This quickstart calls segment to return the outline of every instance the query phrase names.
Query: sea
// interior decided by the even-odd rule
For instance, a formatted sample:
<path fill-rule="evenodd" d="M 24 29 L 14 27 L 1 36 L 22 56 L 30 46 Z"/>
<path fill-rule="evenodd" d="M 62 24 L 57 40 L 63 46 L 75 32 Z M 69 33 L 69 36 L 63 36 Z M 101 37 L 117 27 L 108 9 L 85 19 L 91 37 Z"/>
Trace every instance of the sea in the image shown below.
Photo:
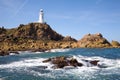
<path fill-rule="evenodd" d="M 11 53 L 10 55 L 6 56 L 0 56 L 0 80 L 120 80 L 120 49 L 118 48 L 79 48 L 75 49 L 52 49 L 51 51 L 41 52 L 22 51 L 19 51 L 20 54 L 15 54 Z M 49 58 L 57 57 L 60 56 L 70 56 L 74 58 L 79 62 L 85 65 L 81 66 L 83 67 L 61 68 L 55 69 L 51 67 L 54 65 L 49 62 L 44 64 L 43 61 Z M 102 67 L 94 66 L 88 66 L 88 64 L 82 61 L 85 60 L 99 60 L 98 64 Z M 44 68 L 44 66 L 47 66 L 47 68 Z"/>

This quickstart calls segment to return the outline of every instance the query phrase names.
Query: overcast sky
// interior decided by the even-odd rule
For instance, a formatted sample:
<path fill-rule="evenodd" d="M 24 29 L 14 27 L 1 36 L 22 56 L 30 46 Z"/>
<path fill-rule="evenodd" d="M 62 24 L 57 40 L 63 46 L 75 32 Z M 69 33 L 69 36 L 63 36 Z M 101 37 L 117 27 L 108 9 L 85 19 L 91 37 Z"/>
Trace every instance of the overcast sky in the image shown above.
<path fill-rule="evenodd" d="M 109 41 L 114 40 L 116 40 L 120 42 L 120 0 L 0 0 L 0 26 L 4 26 L 6 28 L 14 28 L 19 26 L 19 24 L 27 24 L 31 22 L 35 22 L 38 21 L 39 12 L 41 8 L 44 10 L 45 20 L 51 27 L 53 29 L 57 32 L 65 36 L 69 35 L 79 40 L 80 39 L 86 34 L 91 33 L 91 34 L 98 33 L 102 33 L 104 37 L 108 39 Z"/>

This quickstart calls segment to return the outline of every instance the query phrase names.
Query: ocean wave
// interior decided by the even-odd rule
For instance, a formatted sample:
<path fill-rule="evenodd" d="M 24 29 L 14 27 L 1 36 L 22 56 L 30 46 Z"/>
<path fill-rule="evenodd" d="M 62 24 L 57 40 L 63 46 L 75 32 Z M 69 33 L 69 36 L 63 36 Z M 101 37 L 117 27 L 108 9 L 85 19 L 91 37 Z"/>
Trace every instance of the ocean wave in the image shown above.
<path fill-rule="evenodd" d="M 64 67 L 63 70 L 69 70 L 71 69 L 76 70 L 76 69 L 81 72 L 89 71 L 93 71 L 91 72 L 96 71 L 101 69 L 110 70 L 119 69 L 120 67 L 120 59 L 114 60 L 116 59 L 109 59 L 101 57 L 95 56 L 97 57 L 93 56 L 95 57 L 80 56 L 82 55 L 75 56 L 74 54 L 73 58 L 77 60 L 78 62 L 83 64 L 83 66 L 81 67 L 69 67 L 71 66 L 67 67 Z M 47 69 L 50 70 L 58 70 L 60 69 L 55 69 L 51 68 L 55 65 L 51 63 L 50 62 L 46 63 L 41 62 L 47 59 L 45 58 L 36 58 L 34 59 L 24 59 L 20 61 L 13 62 L 6 64 L 0 64 L 0 69 L 10 69 L 8 68 L 13 69 L 25 68 L 36 67 L 43 68 L 47 66 Z M 94 66 L 88 62 L 93 60 L 99 60 L 98 65 L 99 66 Z M 61 68 L 60 70 L 62 70 Z"/>
<path fill-rule="evenodd" d="M 47 63 L 43 63 L 41 62 L 46 59 L 41 58 L 38 58 L 36 59 L 28 59 L 14 62 L 7 64 L 1 64 L 0 67 L 1 69 L 8 68 L 16 68 L 27 67 L 40 66 L 47 66 L 51 64 Z"/>
<path fill-rule="evenodd" d="M 31 75 L 37 77 L 49 79 L 50 78 L 51 80 L 54 79 L 70 79 L 70 77 L 74 76 L 74 78 L 71 78 L 77 80 L 75 79 L 89 80 L 97 77 L 95 76 L 98 75 L 108 75 L 115 74 L 120 75 L 120 69 L 119 71 L 120 67 L 120 59 L 114 60 L 116 59 L 109 59 L 101 57 L 96 56 L 92 57 L 82 56 L 81 55 L 75 56 L 74 54 L 73 58 L 74 58 L 79 62 L 83 64 L 85 64 L 81 67 L 77 67 L 69 66 L 65 67 L 62 69 L 58 68 L 60 69 L 53 69 L 52 66 L 55 66 L 49 62 L 47 63 L 45 63 L 41 62 L 47 59 L 45 58 L 38 58 L 38 57 L 33 59 L 33 58 L 21 60 L 22 61 L 18 61 L 7 64 L 1 64 L 0 67 L 1 70 L 4 69 L 8 70 L 10 72 L 18 72 L 22 74 L 26 74 Z M 85 61 L 88 60 L 88 61 L 95 60 L 99 60 L 98 64 L 102 66 L 104 68 L 101 68 L 97 66 L 93 66 L 89 64 L 86 62 Z M 47 67 L 45 70 L 44 67 L 47 66 Z"/>
<path fill-rule="evenodd" d="M 120 59 L 114 60 L 116 59 L 109 59 L 101 57 L 95 56 L 97 57 L 93 56 L 95 57 L 88 57 L 79 55 L 77 56 L 73 56 L 74 60 L 75 59 L 80 63 L 82 63 L 84 67 L 95 67 L 93 66 L 88 62 L 90 61 L 99 60 L 98 64 L 100 68 L 117 68 L 115 67 L 120 68 Z M 25 67 L 40 66 L 49 66 L 48 68 L 50 69 L 51 67 L 50 66 L 52 66 L 52 64 L 48 63 L 43 63 L 42 61 L 46 60 L 46 58 L 37 58 L 33 59 L 23 59 L 23 60 L 10 63 L 6 64 L 2 64 L 1 63 L 0 68 L 8 68 L 21 67 Z"/>
<path fill-rule="evenodd" d="M 72 50 L 70 48 L 68 49 L 52 49 L 44 52 L 66 52 Z"/>
<path fill-rule="evenodd" d="M 87 65 L 92 66 L 91 64 L 85 62 L 87 59 L 87 61 L 91 61 L 98 60 L 99 62 L 98 61 L 98 66 L 101 68 L 108 68 L 106 69 L 111 68 L 120 68 L 120 59 L 109 59 L 101 57 L 96 56 L 92 57 L 90 57 L 78 55 L 79 56 L 73 56 L 74 58 L 78 60 L 78 62 L 82 63 L 86 66 L 89 66 Z M 93 67 L 94 67 L 94 66 L 93 65 Z"/>

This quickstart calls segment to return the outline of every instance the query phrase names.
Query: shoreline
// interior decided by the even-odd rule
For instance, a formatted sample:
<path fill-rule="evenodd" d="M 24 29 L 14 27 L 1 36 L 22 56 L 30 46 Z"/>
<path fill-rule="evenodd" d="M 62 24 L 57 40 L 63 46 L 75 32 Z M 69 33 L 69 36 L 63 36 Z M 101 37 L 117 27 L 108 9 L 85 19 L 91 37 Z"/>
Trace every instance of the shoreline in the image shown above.
<path fill-rule="evenodd" d="M 0 50 L 0 56 L 5 56 L 13 54 L 13 55 L 16 54 L 20 54 L 22 52 L 26 51 L 38 53 L 42 53 L 46 52 L 44 53 L 51 52 L 62 52 L 62 50 L 67 50 L 74 49 L 78 49 L 76 48 L 55 48 L 51 49 L 31 49 L 21 50 L 7 51 Z M 86 49 L 110 49 L 115 48 L 116 49 L 120 49 L 120 47 L 100 47 L 102 48 L 98 47 L 79 47 L 77 48 Z"/>

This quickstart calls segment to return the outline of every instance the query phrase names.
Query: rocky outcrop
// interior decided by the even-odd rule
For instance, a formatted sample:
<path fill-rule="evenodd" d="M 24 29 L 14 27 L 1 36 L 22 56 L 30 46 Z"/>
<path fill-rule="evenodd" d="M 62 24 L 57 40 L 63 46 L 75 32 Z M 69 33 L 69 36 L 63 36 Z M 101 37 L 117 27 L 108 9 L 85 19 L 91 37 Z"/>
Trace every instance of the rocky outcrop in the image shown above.
<path fill-rule="evenodd" d="M 17 29 L 14 34 L 15 37 L 21 38 L 25 38 L 37 40 L 53 40 L 58 41 L 63 39 L 64 37 L 53 30 L 52 29 L 48 24 L 34 23 L 29 23 L 31 24 L 24 25 L 20 25 Z"/>
<path fill-rule="evenodd" d="M 89 47 L 89 48 L 91 47 L 94 48 L 92 47 L 99 48 L 103 47 L 101 48 L 106 47 L 110 47 L 112 45 L 107 41 L 108 40 L 104 38 L 101 33 L 96 33 L 98 34 L 89 34 L 85 35 L 82 39 L 78 41 L 78 46 L 81 47 Z"/>
<path fill-rule="evenodd" d="M 4 51 L 0 50 L 0 56 L 4 56 L 12 54 L 19 54 L 19 52 L 17 51 Z"/>
<path fill-rule="evenodd" d="M 10 29 L 6 29 L 3 27 L 0 28 L 0 50 L 5 51 L 17 51 L 22 50 L 20 51 L 24 50 L 23 51 L 27 50 L 38 51 L 43 51 L 43 53 L 45 49 L 46 50 L 60 48 L 79 48 L 83 47 L 94 48 L 98 47 L 96 48 L 113 47 L 119 47 L 119 44 L 114 41 L 110 44 L 102 35 L 102 34 L 99 33 L 95 34 L 91 34 L 85 35 L 82 39 L 78 41 L 70 36 L 67 36 L 65 37 L 59 34 L 51 28 L 48 24 L 44 23 L 45 24 L 37 23 L 31 23 L 24 25 L 25 24 L 21 24 L 16 28 Z M 3 53 L 3 56 L 5 54 L 6 56 L 6 53 L 4 53 L 2 51 L 1 54 Z M 112 43 L 112 47 L 111 45 Z"/>
<path fill-rule="evenodd" d="M 0 56 L 5 56 L 10 54 L 6 51 L 0 51 Z"/>
<path fill-rule="evenodd" d="M 48 59 L 43 61 L 43 63 L 50 62 L 56 66 L 53 66 L 54 69 L 59 68 L 64 68 L 66 66 L 71 66 L 75 67 L 79 66 L 80 67 L 84 65 L 80 63 L 76 60 L 77 59 L 71 58 L 72 59 L 62 56 L 59 57 L 51 58 Z"/>
<path fill-rule="evenodd" d="M 44 23 L 45 24 L 37 23 L 30 23 L 25 25 L 24 24 L 20 24 L 17 28 L 10 29 L 6 29 L 3 27 L 0 28 L 0 50 L 5 51 L 16 51 L 23 50 L 23 51 L 27 50 L 36 51 L 40 51 L 44 52 L 44 50 L 46 50 L 58 48 L 75 48 L 77 47 L 76 42 L 76 40 L 70 37 L 71 36 L 65 37 L 59 34 L 51 28 L 48 24 Z M 4 54 L 6 53 L 1 52 Z"/>
<path fill-rule="evenodd" d="M 119 48 L 120 47 L 120 43 L 117 41 L 112 41 L 111 44 L 114 48 L 115 47 Z"/>
<path fill-rule="evenodd" d="M 99 60 L 87 60 L 81 59 L 82 61 L 82 63 L 78 62 L 77 59 L 76 59 L 72 57 L 58 56 L 60 57 L 55 57 L 44 60 L 43 63 L 48 63 L 48 62 L 53 64 L 55 65 L 51 67 L 54 69 L 63 68 L 67 67 L 71 67 L 70 66 L 74 68 L 75 67 L 80 67 L 84 66 L 88 67 L 97 66 L 99 67 L 101 65 L 97 63 L 99 63 Z M 84 65 L 85 64 L 87 65 Z"/>

